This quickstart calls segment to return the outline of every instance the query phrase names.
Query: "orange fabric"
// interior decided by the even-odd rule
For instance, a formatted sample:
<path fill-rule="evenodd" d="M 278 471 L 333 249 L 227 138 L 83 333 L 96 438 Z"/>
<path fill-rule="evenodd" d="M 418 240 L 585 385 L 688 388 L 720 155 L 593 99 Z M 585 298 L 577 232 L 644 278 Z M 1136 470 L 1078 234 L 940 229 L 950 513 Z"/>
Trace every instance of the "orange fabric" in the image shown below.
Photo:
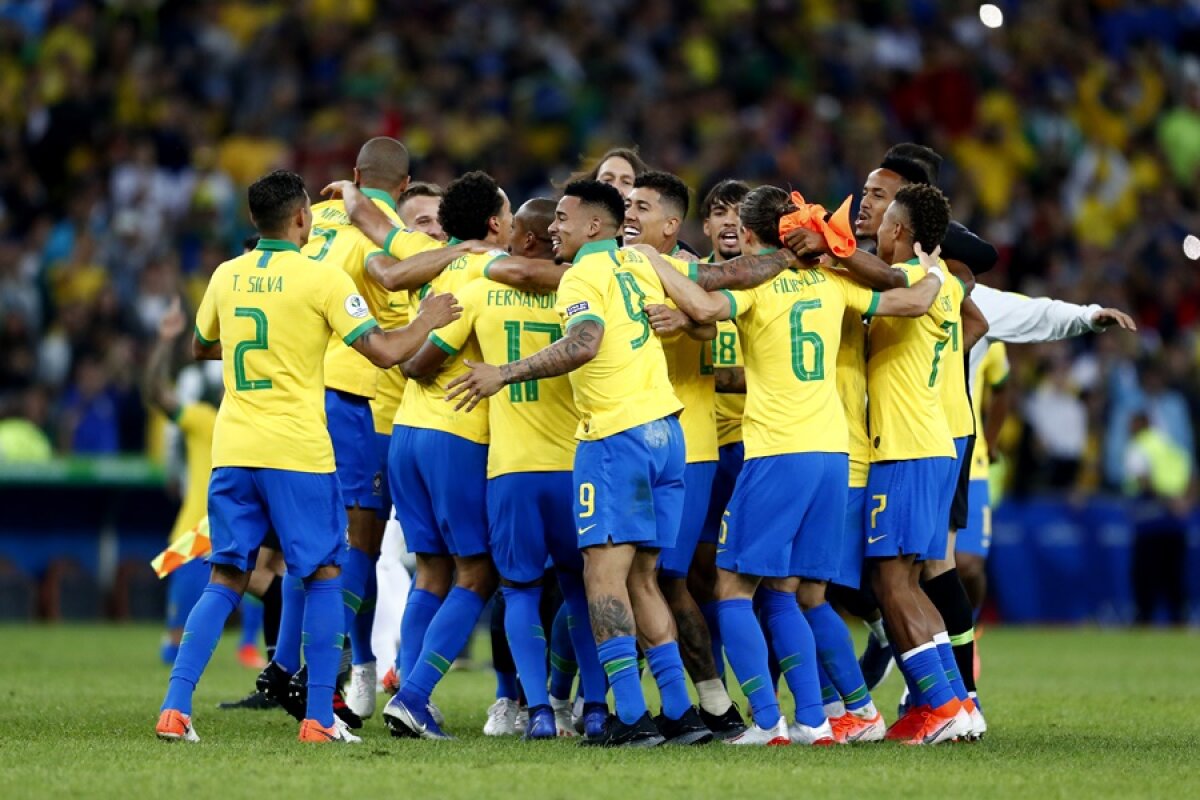
<path fill-rule="evenodd" d="M 781 238 L 791 231 L 802 228 L 821 234 L 825 239 L 833 255 L 844 258 L 854 253 L 857 246 L 850 220 L 851 196 L 847 196 L 839 208 L 826 220 L 827 213 L 822 205 L 807 203 L 799 192 L 793 191 L 790 197 L 798 209 L 780 218 L 779 233 Z"/>
<path fill-rule="evenodd" d="M 152 560 L 151 565 L 158 577 L 163 578 L 181 566 L 195 559 L 208 555 L 211 551 L 211 541 L 207 516 L 192 529 L 180 537 Z"/>

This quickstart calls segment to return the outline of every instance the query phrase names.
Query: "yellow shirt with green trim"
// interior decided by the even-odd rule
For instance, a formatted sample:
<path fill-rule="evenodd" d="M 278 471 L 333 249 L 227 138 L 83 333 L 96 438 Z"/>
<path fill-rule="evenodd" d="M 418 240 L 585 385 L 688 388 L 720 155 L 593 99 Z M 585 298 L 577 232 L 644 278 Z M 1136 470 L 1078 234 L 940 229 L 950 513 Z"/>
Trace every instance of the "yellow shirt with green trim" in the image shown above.
<path fill-rule="evenodd" d="M 302 255 L 298 246 L 286 241 L 264 239 L 250 252 L 219 265 L 214 272 L 196 315 L 196 335 L 203 344 L 221 343 L 225 394 L 214 425 L 212 467 L 234 466 L 272 468 L 311 473 L 333 472 L 334 460 L 324 408 L 324 354 L 331 330 L 348 346 L 377 324 L 349 275 Z"/>
<path fill-rule="evenodd" d="M 961 319 L 961 300 L 960 303 L 960 320 L 950 327 L 950 341 L 941 355 L 939 370 L 944 373 L 940 379 L 941 395 L 951 436 L 955 439 L 971 436 L 976 432 L 974 414 L 967 386 L 966 373 L 966 355 L 963 345 Z M 953 277 L 949 271 L 944 269 L 948 281 L 963 285 L 957 277 Z"/>
<path fill-rule="evenodd" d="M 488 400 L 491 439 L 488 457 L 488 477 L 525 472 L 572 471 L 576 446 L 575 431 L 579 421 L 568 376 L 564 375 L 509 385 Z M 460 318 L 437 331 L 440 342 L 457 353 L 473 339 L 478 342 L 484 361 L 490 364 L 508 363 L 531 355 L 563 337 L 561 320 L 555 308 L 556 295 L 524 292 L 485 278 L 470 281 L 456 296 L 464 310 Z"/>
<path fill-rule="evenodd" d="M 174 543 L 179 537 L 197 525 L 207 514 L 207 499 L 209 479 L 212 468 L 212 452 L 213 434 L 218 412 L 211 404 L 203 402 L 186 404 L 180 408 L 173 420 L 183 436 L 186 454 L 186 484 L 181 507 L 169 537 L 168 544 Z"/>
<path fill-rule="evenodd" d="M 983 434 L 984 428 L 983 411 L 987 406 L 993 393 L 1005 384 L 1011 374 L 1005 343 L 997 341 L 991 342 L 977 369 L 972 406 L 977 434 L 970 474 L 970 480 L 988 479 L 989 475 L 990 456 L 986 440 Z"/>
<path fill-rule="evenodd" d="M 668 375 L 676 396 L 684 406 L 679 418 L 686 445 L 687 463 L 715 462 L 718 458 L 718 441 L 715 411 L 716 395 L 711 342 L 696 340 L 684 333 L 661 338 L 668 369 Z M 694 264 L 665 254 L 664 259 L 680 273 L 695 278 Z M 668 297 L 667 305 L 677 307 Z"/>
<path fill-rule="evenodd" d="M 449 355 L 436 377 L 430 383 L 408 382 L 395 418 L 395 424 L 443 431 L 480 444 L 489 444 L 489 403 L 485 400 L 470 411 L 455 411 L 455 404 L 445 401 L 448 383 L 469 371 L 463 360 L 481 362 L 483 358 L 477 338 L 471 335 L 462 346 L 452 346 L 443 340 L 436 330 L 428 338 Z M 494 261 L 509 254 L 504 250 L 494 249 L 484 253 L 463 255 L 455 259 L 431 282 L 409 296 L 410 308 L 417 309 L 420 299 L 431 291 L 438 293 L 451 292 L 456 296 L 471 282 L 486 275 L 486 269 Z"/>
<path fill-rule="evenodd" d="M 370 313 L 379 321 L 389 292 L 367 274 L 365 266 L 367 254 L 376 249 L 374 243 L 349 221 L 342 199 L 320 202 L 312 207 L 313 225 L 309 240 L 301 252 L 316 261 L 340 268 L 348 274 L 365 300 Z M 325 387 L 371 399 L 376 394 L 379 371 L 366 357 L 348 347 L 336 336 L 330 336 L 325 355 Z M 391 221 L 399 222 L 393 199 L 385 192 L 369 188 L 362 190 Z"/>
<path fill-rule="evenodd" d="M 654 335 L 644 310 L 647 305 L 666 303 L 665 291 L 647 258 L 637 251 L 619 249 L 615 238 L 586 243 L 578 252 L 571 267 L 564 274 L 559 287 L 556 307 L 567 329 L 586 320 L 600 324 L 605 331 L 596 357 L 569 375 L 580 422 L 575 436 L 581 440 L 598 440 L 677 413 L 683 408 L 671 385 L 661 340 Z"/>
<path fill-rule="evenodd" d="M 929 311 L 919 318 L 878 317 L 869 325 L 867 373 L 869 431 L 872 463 L 932 457 L 955 457 L 956 453 L 941 394 L 946 360 L 955 358 L 950 350 L 952 331 L 959 327 L 964 288 L 958 278 L 948 277 L 942 286 Z M 904 272 L 911 286 L 924 277 L 925 271 L 916 259 L 909 263 L 893 265 Z"/>
<path fill-rule="evenodd" d="M 718 444 L 718 448 L 743 441 L 742 421 L 745 409 L 746 397 L 745 393 L 727 393 L 717 392 L 715 396 L 714 407 Z M 710 357 L 714 368 L 727 368 L 744 367 L 744 362 L 739 335 L 734 322 L 726 320 L 717 323 L 717 338 L 710 343 Z"/>
<path fill-rule="evenodd" d="M 867 327 L 863 315 L 848 307 L 843 314 L 841 340 L 837 355 L 837 387 L 846 419 L 849 436 L 850 488 L 861 488 L 867 485 L 870 460 L 870 448 L 867 430 L 867 392 L 866 359 Z"/>
<path fill-rule="evenodd" d="M 748 291 L 726 291 L 731 313 L 741 336 L 748 388 L 743 426 L 746 459 L 803 452 L 848 452 L 848 430 L 836 386 L 837 359 L 845 310 L 849 307 L 868 317 L 875 311 L 880 295 L 835 273 L 817 268 L 787 269 L 771 281 Z"/>

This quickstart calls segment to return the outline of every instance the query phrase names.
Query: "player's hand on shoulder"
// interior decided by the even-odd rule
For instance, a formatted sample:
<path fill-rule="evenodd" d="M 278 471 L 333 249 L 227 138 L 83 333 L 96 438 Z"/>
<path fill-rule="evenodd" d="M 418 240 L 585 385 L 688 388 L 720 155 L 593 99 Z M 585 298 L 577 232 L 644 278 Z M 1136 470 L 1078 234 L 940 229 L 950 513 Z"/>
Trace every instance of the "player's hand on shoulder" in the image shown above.
<path fill-rule="evenodd" d="M 460 243 L 467 253 L 474 255 L 479 255 L 491 252 L 497 248 L 495 244 L 490 243 L 480 240 L 466 240 Z"/>
<path fill-rule="evenodd" d="M 661 337 L 670 336 L 684 331 L 691 323 L 690 319 L 682 310 L 674 309 L 662 304 L 651 304 L 645 306 L 645 312 L 648 320 L 655 333 Z"/>
<path fill-rule="evenodd" d="M 356 189 L 355 184 L 350 180 L 337 180 L 326 185 L 321 191 L 321 195 L 333 199 L 337 199 L 343 197 L 352 189 Z"/>
<path fill-rule="evenodd" d="M 783 245 L 801 260 L 811 260 L 828 252 L 828 244 L 822 235 L 814 231 L 803 228 L 797 228 L 787 233 L 783 240 Z"/>
<path fill-rule="evenodd" d="M 496 394 L 506 385 L 501 368 L 488 364 L 464 359 L 463 363 L 470 371 L 453 380 L 447 387 L 446 402 L 453 402 L 458 399 L 454 409 L 472 411 L 481 400 Z"/>
<path fill-rule="evenodd" d="M 936 246 L 932 253 L 926 253 L 920 242 L 914 242 L 914 251 L 918 258 L 921 265 L 927 272 L 934 268 L 940 268 L 939 262 L 941 251 L 940 245 Z"/>
<path fill-rule="evenodd" d="M 182 310 L 180 298 L 176 295 L 159 321 L 158 333 L 161 340 L 172 340 L 176 338 L 183 332 L 186 325 L 186 316 Z"/>
<path fill-rule="evenodd" d="M 1131 331 L 1136 331 L 1137 327 L 1135 322 L 1132 317 L 1119 309 L 1111 308 L 1102 308 L 1094 313 L 1092 319 L 1093 324 L 1102 328 L 1106 328 L 1117 326 L 1123 329 Z"/>
<path fill-rule="evenodd" d="M 436 294 L 431 292 L 421 300 L 418 313 L 429 321 L 434 328 L 440 328 L 459 318 L 462 312 L 462 307 L 458 305 L 455 296 L 450 292 Z"/>

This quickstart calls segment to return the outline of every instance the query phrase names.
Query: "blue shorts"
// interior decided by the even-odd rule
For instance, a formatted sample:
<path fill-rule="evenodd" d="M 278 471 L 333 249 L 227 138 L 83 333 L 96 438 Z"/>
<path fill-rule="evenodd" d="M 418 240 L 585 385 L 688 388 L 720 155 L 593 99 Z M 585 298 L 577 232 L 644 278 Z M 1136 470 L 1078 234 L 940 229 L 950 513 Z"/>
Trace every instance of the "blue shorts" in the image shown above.
<path fill-rule="evenodd" d="M 816 580 L 830 580 L 836 575 L 846 507 L 849 477 L 848 455 L 844 453 L 809 452 L 747 459 L 739 476 L 726 515 L 717 550 L 717 566 L 741 574 L 764 577 L 800 577 Z"/>
<path fill-rule="evenodd" d="M 192 607 L 196 604 L 209 581 L 211 571 L 204 558 L 197 558 L 173 570 L 166 578 L 167 588 L 167 629 L 183 628 Z"/>
<path fill-rule="evenodd" d="M 717 542 L 724 513 L 732 496 L 733 489 L 744 462 L 744 443 L 736 442 L 720 447 L 717 469 L 712 485 L 712 491 L 704 524 L 701 532 L 700 541 L 713 544 Z"/>
<path fill-rule="evenodd" d="M 668 548 L 675 544 L 682 516 L 685 490 L 684 481 L 686 452 L 682 431 L 677 417 L 665 417 L 595 441 L 582 441 L 577 445 L 573 474 L 577 543 L 580 549 L 609 543 L 638 545 L 645 548 Z"/>
<path fill-rule="evenodd" d="M 371 445 L 376 434 L 369 399 L 332 389 L 325 389 L 325 406 L 328 428 L 334 451 L 337 476 L 342 488 L 343 500 L 348 508 L 378 509 L 383 505 L 382 478 L 375 457 L 375 449 Z"/>
<path fill-rule="evenodd" d="M 212 546 L 209 563 L 228 565 L 244 571 L 252 570 L 256 563 L 258 549 L 270 531 L 276 533 L 289 574 L 306 579 L 321 566 L 340 565 L 347 545 L 346 534 L 347 519 L 336 473 L 311 473 L 267 468 L 219 467 L 213 470 L 209 483 L 208 508 Z"/>
<path fill-rule="evenodd" d="M 958 532 L 955 548 L 956 552 L 961 552 L 980 556 L 986 558 L 990 549 L 991 537 L 991 512 L 988 478 L 970 480 L 968 492 L 969 505 L 967 526 Z"/>
<path fill-rule="evenodd" d="M 969 468 L 967 451 L 972 437 L 961 437 L 954 440 L 956 459 L 943 476 L 943 492 L 939 512 L 942 525 L 930 547 L 929 553 L 941 553 L 941 555 L 932 555 L 926 560 L 942 560 L 947 557 L 949 549 L 949 534 L 952 524 L 952 510 L 957 493 L 962 469 Z"/>
<path fill-rule="evenodd" d="M 870 468 L 864 517 L 866 540 L 865 557 L 870 558 L 890 558 L 902 555 L 915 555 L 918 560 L 944 559 L 947 537 L 946 489 L 950 475 L 955 471 L 958 462 L 948 457 L 932 457 L 909 460 L 872 463 Z"/>
<path fill-rule="evenodd" d="M 497 568 L 503 578 L 514 583 L 528 583 L 542 578 L 546 570 L 548 556 L 556 568 L 577 572 L 583 569 L 582 557 L 577 546 L 574 521 L 572 472 L 514 472 L 489 479 L 487 489 L 487 505 L 491 551 Z"/>
<path fill-rule="evenodd" d="M 860 585 L 865 546 L 865 537 L 863 532 L 864 514 L 867 492 L 866 487 L 849 487 L 844 526 L 841 542 L 837 573 L 830 581 L 841 586 L 858 589 Z"/>
<path fill-rule="evenodd" d="M 374 433 L 375 450 L 374 455 L 375 461 L 373 465 L 378 477 L 378 488 L 382 501 L 377 510 L 377 517 L 385 521 L 389 519 L 392 503 L 388 477 L 388 456 L 391 439 L 389 434 Z"/>
<path fill-rule="evenodd" d="M 718 468 L 718 461 L 686 464 L 684 475 L 685 490 L 682 517 L 679 532 L 674 546 L 663 550 L 659 562 L 663 574 L 672 578 L 686 578 L 698 543 L 711 499 L 714 478 Z"/>
<path fill-rule="evenodd" d="M 442 431 L 399 425 L 395 425 L 391 439 L 388 463 L 389 487 L 408 550 L 415 554 L 473 556 L 488 553 L 488 532 L 486 498 L 487 481 L 486 472 L 488 447 Z"/>

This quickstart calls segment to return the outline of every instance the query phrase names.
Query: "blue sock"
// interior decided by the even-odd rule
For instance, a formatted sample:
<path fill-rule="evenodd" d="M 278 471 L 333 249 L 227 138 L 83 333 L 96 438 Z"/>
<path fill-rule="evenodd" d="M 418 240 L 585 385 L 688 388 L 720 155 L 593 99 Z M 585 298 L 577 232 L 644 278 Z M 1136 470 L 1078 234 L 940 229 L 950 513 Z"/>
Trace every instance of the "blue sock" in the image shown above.
<path fill-rule="evenodd" d="M 597 645 L 598 656 L 612 688 L 617 716 L 626 724 L 634 724 L 646 713 L 647 709 L 638 673 L 636 639 L 632 636 L 617 636 Z"/>
<path fill-rule="evenodd" d="M 174 662 L 162 710 L 173 709 L 188 715 L 192 714 L 192 694 L 218 643 L 226 621 L 238 604 L 240 597 L 238 593 L 222 585 L 210 582 L 187 618 L 178 654 Z"/>
<path fill-rule="evenodd" d="M 904 679 L 908 693 L 907 704 L 908 708 L 914 708 L 923 704 L 923 700 L 922 695 L 913 677 L 911 668 L 897 655 L 895 659 L 897 665 Z"/>
<path fill-rule="evenodd" d="M 586 594 L 581 576 L 573 573 L 559 573 L 559 580 L 564 599 L 563 608 L 567 609 L 566 622 L 579 672 L 579 692 L 587 703 L 607 704 L 608 683 L 605 669 L 601 662 L 590 624 Z M 569 697 L 569 685 L 567 694 L 554 696 L 562 698 Z"/>
<path fill-rule="evenodd" d="M 767 643 L 754 612 L 752 600 L 747 599 L 732 599 L 718 601 L 719 626 L 725 645 L 726 655 L 744 694 L 748 699 L 755 722 L 761 729 L 772 729 L 778 722 L 781 714 L 770 676 Z"/>
<path fill-rule="evenodd" d="M 378 589 L 375 559 L 373 558 L 368 572 L 361 604 L 358 613 L 355 617 L 354 626 L 351 630 L 352 663 L 358 665 L 370 663 L 376 660 L 371 640 L 375 617 Z"/>
<path fill-rule="evenodd" d="M 424 645 L 410 674 L 405 676 L 402 688 L 406 701 L 418 702 L 422 708 L 426 705 L 433 690 L 467 644 L 485 604 L 484 598 L 472 591 L 456 585 L 432 619 L 425 634 Z"/>
<path fill-rule="evenodd" d="M 343 588 L 339 577 L 326 580 L 306 580 L 304 595 L 305 602 L 302 633 L 304 656 L 308 669 L 307 718 L 317 720 L 323 727 L 333 726 L 333 696 L 344 643 Z"/>
<path fill-rule="evenodd" d="M 343 631 L 349 636 L 355 631 L 355 621 L 362 604 L 368 575 L 373 568 L 373 561 L 367 553 L 354 547 L 350 547 L 343 561 L 341 577 L 344 608 L 344 624 Z"/>
<path fill-rule="evenodd" d="M 772 638 L 771 632 L 766 620 L 766 615 L 762 608 L 765 588 L 759 587 L 752 602 L 754 608 L 756 621 L 760 628 L 767 646 L 768 656 L 768 670 L 772 692 L 778 695 L 781 672 L 779 666 L 779 661 Z"/>
<path fill-rule="evenodd" d="M 539 613 L 542 591 L 540 586 L 519 588 L 505 586 L 503 592 L 506 606 L 505 617 L 505 631 L 527 703 L 531 707 L 549 705 L 547 665 L 546 659 L 547 647 L 546 637 Z"/>
<path fill-rule="evenodd" d="M 259 634 L 262 628 L 263 618 L 263 605 L 258 598 L 251 596 L 246 596 L 241 606 L 241 635 L 239 646 L 243 647 L 247 645 L 257 646 Z"/>
<path fill-rule="evenodd" d="M 818 659 L 818 675 L 821 689 L 822 701 L 827 709 L 831 704 L 842 703 L 843 701 L 841 696 L 829 677 L 819 658 Z"/>
<path fill-rule="evenodd" d="M 301 643 L 305 598 L 303 580 L 286 573 L 282 580 L 281 589 L 281 607 L 280 624 L 274 657 L 274 661 L 288 673 L 293 674 L 299 670 L 301 661 Z"/>
<path fill-rule="evenodd" d="M 816 649 L 811 629 L 800 610 L 794 593 L 765 589 L 763 593 L 763 608 L 778 658 L 781 672 L 796 701 L 796 722 L 813 727 L 821 726 L 826 720 L 824 713 L 817 668 Z"/>
<path fill-rule="evenodd" d="M 945 668 L 935 645 L 930 642 L 902 654 L 899 661 L 905 669 L 906 677 L 910 677 L 919 694 L 919 703 L 935 709 L 956 698 L 947 678 Z"/>
<path fill-rule="evenodd" d="M 442 605 L 443 600 L 430 592 L 415 588 L 410 591 L 407 603 L 402 617 L 400 646 L 397 655 L 396 669 L 401 680 L 407 677 L 414 669 L 423 647 L 425 635 L 432 620 Z"/>
<path fill-rule="evenodd" d="M 550 684 L 549 695 L 557 699 L 565 700 L 570 698 L 571 689 L 578 670 L 572 639 L 571 624 L 571 613 L 565 601 L 557 613 L 553 623 L 550 647 Z"/>
<path fill-rule="evenodd" d="M 947 633 L 943 631 L 934 635 L 933 640 L 946 673 L 947 680 L 950 684 L 956 698 L 961 701 L 968 699 L 967 690 L 960 674 L 950 641 Z"/>
<path fill-rule="evenodd" d="M 718 674 L 724 683 L 725 662 L 722 639 L 720 632 L 718 616 L 718 602 L 712 601 L 699 606 L 705 619 L 710 635 L 712 647 L 712 653 Z"/>
<path fill-rule="evenodd" d="M 646 650 L 646 657 L 652 674 L 659 688 L 662 701 L 663 712 L 668 719 L 677 720 L 690 709 L 692 704 L 688 695 L 684 669 L 677 642 L 672 641 Z"/>
<path fill-rule="evenodd" d="M 803 613 L 810 626 L 815 643 L 819 663 L 848 710 L 858 710 L 872 701 L 859 665 L 850 633 L 843 621 L 828 603 L 824 603 Z"/>
<path fill-rule="evenodd" d="M 495 673 L 497 681 L 496 698 L 503 699 L 517 700 L 519 696 L 518 680 L 517 673 L 513 672 L 502 672 L 496 669 Z"/>

